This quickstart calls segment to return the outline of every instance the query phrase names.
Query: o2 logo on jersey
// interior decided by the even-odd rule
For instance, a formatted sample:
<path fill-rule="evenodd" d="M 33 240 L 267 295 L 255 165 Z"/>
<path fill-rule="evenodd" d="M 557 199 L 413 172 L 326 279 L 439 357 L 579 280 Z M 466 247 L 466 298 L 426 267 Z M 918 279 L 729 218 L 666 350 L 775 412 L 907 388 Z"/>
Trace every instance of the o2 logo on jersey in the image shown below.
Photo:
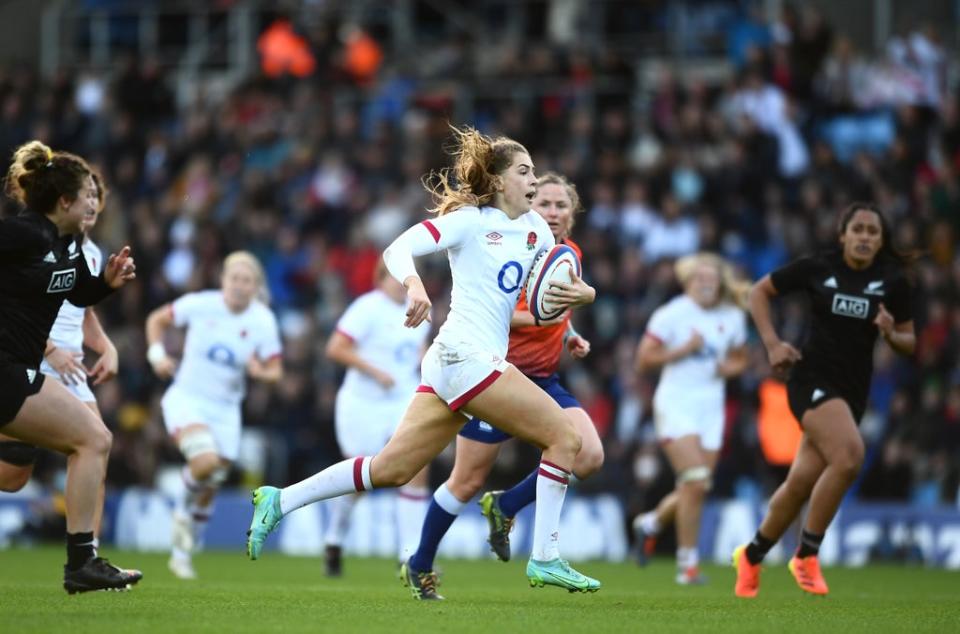
<path fill-rule="evenodd" d="M 63 270 L 55 271 L 51 274 L 51 278 L 48 286 L 47 293 L 58 293 L 67 292 L 73 289 L 76 281 L 76 270 L 71 268 Z"/>
<path fill-rule="evenodd" d="M 834 295 L 832 305 L 832 312 L 838 315 L 861 319 L 866 319 L 869 311 L 869 300 L 864 298 L 838 293 Z"/>
<path fill-rule="evenodd" d="M 235 366 L 236 358 L 235 353 L 229 348 L 222 344 L 215 344 L 209 348 L 206 355 L 209 360 L 214 363 L 231 367 Z"/>
<path fill-rule="evenodd" d="M 523 271 L 521 264 L 515 261 L 507 261 L 500 270 L 498 276 L 498 284 L 500 289 L 504 292 L 509 294 L 518 290 L 521 284 Z"/>

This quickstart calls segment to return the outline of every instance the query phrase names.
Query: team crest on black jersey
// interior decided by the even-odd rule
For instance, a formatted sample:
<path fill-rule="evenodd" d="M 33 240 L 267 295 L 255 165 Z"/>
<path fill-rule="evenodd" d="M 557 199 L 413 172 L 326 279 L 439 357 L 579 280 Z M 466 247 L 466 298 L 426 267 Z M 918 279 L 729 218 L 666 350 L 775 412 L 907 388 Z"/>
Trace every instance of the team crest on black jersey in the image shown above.
<path fill-rule="evenodd" d="M 59 270 L 53 272 L 48 286 L 47 293 L 59 293 L 71 291 L 74 287 L 76 280 L 76 270 L 72 268 L 71 269 Z"/>
<path fill-rule="evenodd" d="M 879 296 L 884 296 L 885 292 L 883 288 L 884 282 L 883 280 L 871 281 L 863 291 L 865 294 Z"/>
<path fill-rule="evenodd" d="M 866 319 L 869 311 L 869 300 L 864 298 L 838 293 L 833 296 L 832 309 L 833 314 L 861 319 Z"/>

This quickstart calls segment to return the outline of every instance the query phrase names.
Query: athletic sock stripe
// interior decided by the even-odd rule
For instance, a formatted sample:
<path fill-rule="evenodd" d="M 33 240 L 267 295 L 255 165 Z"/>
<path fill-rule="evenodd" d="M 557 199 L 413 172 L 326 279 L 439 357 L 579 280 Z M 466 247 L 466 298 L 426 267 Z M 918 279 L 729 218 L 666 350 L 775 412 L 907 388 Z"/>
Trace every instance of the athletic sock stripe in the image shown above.
<path fill-rule="evenodd" d="M 546 460 L 541 459 L 540 466 L 548 466 L 561 472 L 564 474 L 569 475 L 571 472 L 557 465 Z"/>
<path fill-rule="evenodd" d="M 364 457 L 359 457 L 354 460 L 353 469 L 353 480 L 356 491 L 360 492 L 365 490 L 363 482 L 362 471 Z"/>
<path fill-rule="evenodd" d="M 570 474 L 566 471 L 561 468 L 558 468 L 549 464 L 540 463 L 539 468 L 550 472 L 556 476 L 564 479 L 569 481 Z"/>
<path fill-rule="evenodd" d="M 568 479 L 561 476 L 556 475 L 550 471 L 542 467 L 538 471 L 539 476 L 540 475 L 560 483 L 564 485 L 568 485 Z"/>

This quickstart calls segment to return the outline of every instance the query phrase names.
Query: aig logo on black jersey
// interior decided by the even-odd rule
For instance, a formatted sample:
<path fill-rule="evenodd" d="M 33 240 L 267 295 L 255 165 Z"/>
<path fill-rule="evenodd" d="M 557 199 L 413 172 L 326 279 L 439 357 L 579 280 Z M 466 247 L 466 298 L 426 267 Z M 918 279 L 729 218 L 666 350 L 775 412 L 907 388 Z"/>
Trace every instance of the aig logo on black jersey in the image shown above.
<path fill-rule="evenodd" d="M 76 270 L 71 268 L 64 270 L 54 271 L 51 276 L 50 282 L 48 286 L 47 293 L 56 293 L 67 292 L 73 289 L 76 279 Z"/>
<path fill-rule="evenodd" d="M 834 314 L 861 319 L 866 319 L 869 311 L 869 300 L 863 298 L 838 293 L 833 296 L 832 311 Z"/>

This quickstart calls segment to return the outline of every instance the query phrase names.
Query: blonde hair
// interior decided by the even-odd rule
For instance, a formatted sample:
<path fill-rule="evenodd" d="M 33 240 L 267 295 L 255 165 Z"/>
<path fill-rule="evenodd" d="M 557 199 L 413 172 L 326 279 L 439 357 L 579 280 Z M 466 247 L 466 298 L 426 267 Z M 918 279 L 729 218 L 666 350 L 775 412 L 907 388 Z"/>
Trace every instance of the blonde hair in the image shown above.
<path fill-rule="evenodd" d="M 719 301 L 733 304 L 744 310 L 748 309 L 748 296 L 751 286 L 751 282 L 737 276 L 732 265 L 719 255 L 707 252 L 701 252 L 682 257 L 676 261 L 674 269 L 676 277 L 685 288 L 696 269 L 700 266 L 705 265 L 713 267 L 719 274 L 721 286 L 719 294 Z"/>
<path fill-rule="evenodd" d="M 563 187 L 565 191 L 570 199 L 571 207 L 571 218 L 570 231 L 576 223 L 576 215 L 584 210 L 579 194 L 575 185 L 564 176 L 552 171 L 547 171 L 537 179 L 537 189 L 544 185 L 554 184 Z"/>
<path fill-rule="evenodd" d="M 5 193 L 34 212 L 45 214 L 52 212 L 61 196 L 73 201 L 84 184 L 84 179 L 92 173 L 89 165 L 81 157 L 65 152 L 55 152 L 42 142 L 35 140 L 22 145 L 15 150 L 4 184 Z"/>
<path fill-rule="evenodd" d="M 453 147 L 449 152 L 454 159 L 454 166 L 428 173 L 422 180 L 423 185 L 432 195 L 435 205 L 429 211 L 440 216 L 465 206 L 482 206 L 490 203 L 500 186 L 500 176 L 512 163 L 515 153 L 529 153 L 520 143 L 505 137 L 489 137 L 468 126 L 458 128 L 451 126 L 455 138 Z"/>
<path fill-rule="evenodd" d="M 253 270 L 258 290 L 256 296 L 258 300 L 265 304 L 269 304 L 271 300 L 268 285 L 267 287 L 265 272 L 259 260 L 249 251 L 241 250 L 232 252 L 224 259 L 222 269 L 224 273 L 232 266 L 238 264 L 247 266 Z"/>

